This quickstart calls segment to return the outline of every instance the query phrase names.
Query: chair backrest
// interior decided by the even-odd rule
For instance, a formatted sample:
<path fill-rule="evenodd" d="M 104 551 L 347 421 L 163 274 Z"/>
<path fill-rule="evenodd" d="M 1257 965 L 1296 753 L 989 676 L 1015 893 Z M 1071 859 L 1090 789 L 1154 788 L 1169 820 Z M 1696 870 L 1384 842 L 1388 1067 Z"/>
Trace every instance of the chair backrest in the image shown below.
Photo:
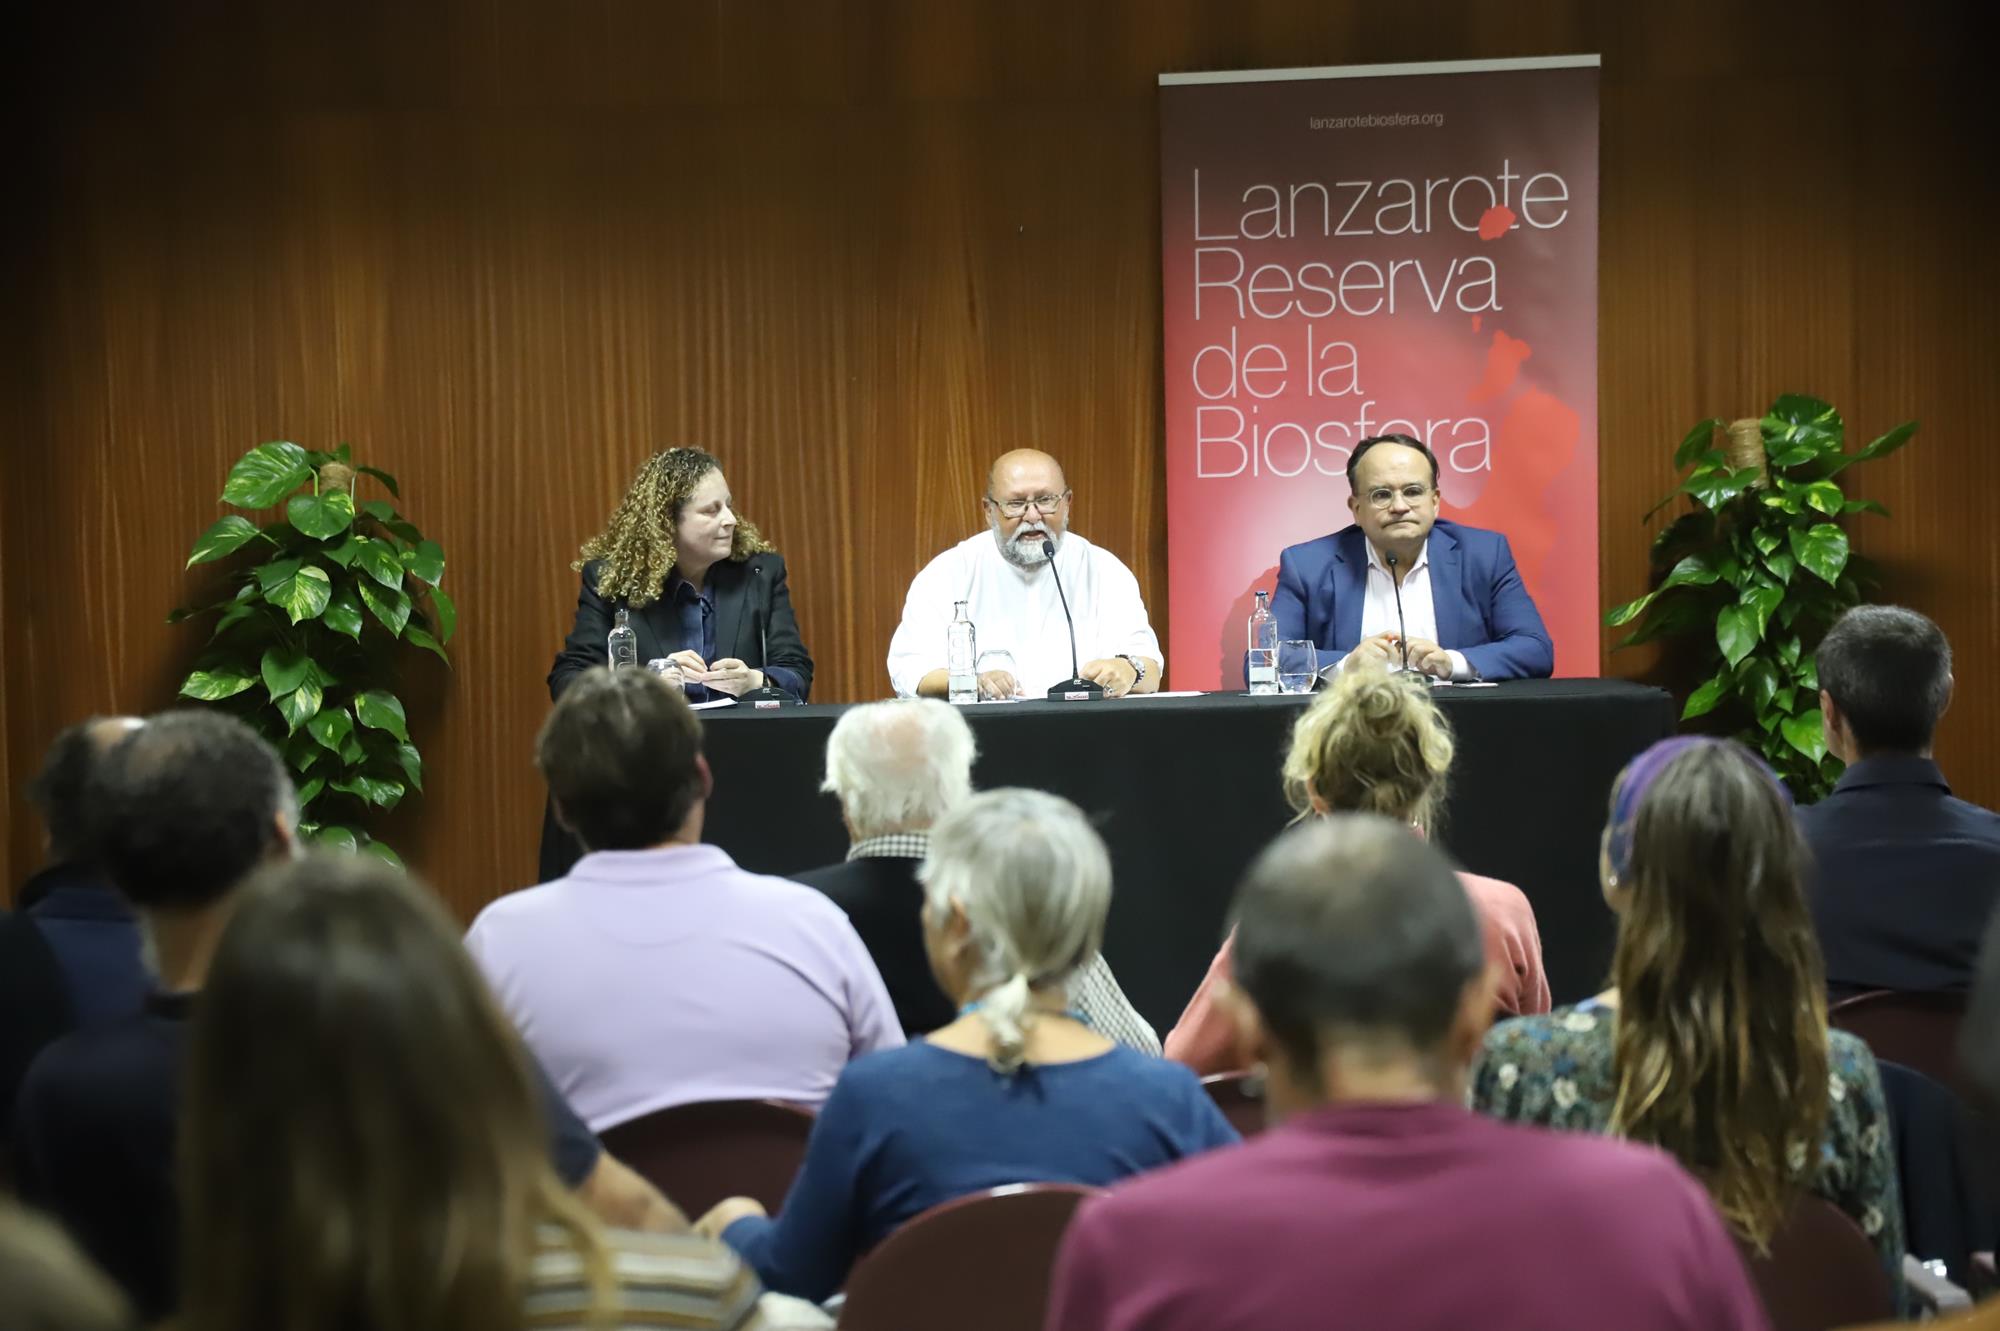
<path fill-rule="evenodd" d="M 925 1211 L 893 1232 L 857 1265 L 848 1282 L 838 1326 L 851 1331 L 1040 1331 L 1046 1311 L 1052 1267 L 1062 1236 L 1080 1203 L 1101 1190 L 1076 1185 L 1043 1183 L 1004 1187 L 960 1198 Z"/>
<path fill-rule="evenodd" d="M 1966 997 L 1963 993 L 1933 993 L 1880 990 L 1861 994 L 1834 1004 L 1829 1010 L 1829 1025 L 1862 1038 L 1880 1060 L 1897 1062 L 1963 1094 L 1956 1052 L 1957 1032 L 1964 1016 Z"/>
<path fill-rule="evenodd" d="M 654 1184 L 692 1220 L 726 1197 L 752 1197 L 774 1214 L 779 1210 L 804 1155 L 814 1116 L 803 1108 L 775 1101 L 748 1100 L 704 1102 L 669 1107 L 606 1129 L 599 1135 L 607 1151 Z"/>
<path fill-rule="evenodd" d="M 1241 1136 L 1248 1139 L 1261 1133 L 1266 1126 L 1263 1080 L 1259 1074 L 1248 1072 L 1230 1072 L 1204 1077 L 1201 1082 L 1216 1105 Z"/>
<path fill-rule="evenodd" d="M 1891 1285 L 1874 1247 L 1852 1219 L 1821 1197 L 1801 1194 L 1771 1243 L 1769 1256 L 1761 1257 L 1742 1244 L 1743 1255 L 1775 1331 L 1821 1331 L 1893 1319 L 1897 1315 Z"/>

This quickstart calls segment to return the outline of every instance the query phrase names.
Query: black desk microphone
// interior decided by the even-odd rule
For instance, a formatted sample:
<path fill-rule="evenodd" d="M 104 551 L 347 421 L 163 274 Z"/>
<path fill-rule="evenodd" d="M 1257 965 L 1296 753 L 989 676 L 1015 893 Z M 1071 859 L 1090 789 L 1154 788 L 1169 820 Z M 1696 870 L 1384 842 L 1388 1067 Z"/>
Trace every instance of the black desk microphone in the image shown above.
<path fill-rule="evenodd" d="M 1056 584 L 1068 627 L 1072 654 L 1073 677 L 1051 687 L 1045 696 L 1050 700 L 1073 701 L 1100 700 L 1106 696 L 1102 685 L 1081 677 L 1073 621 L 1055 564 L 1055 546 L 1052 540 L 1045 537 L 1042 544 L 1042 551 L 1047 559 Z"/>
<path fill-rule="evenodd" d="M 1391 579 L 1398 619 L 1398 644 L 1401 655 L 1401 670 L 1407 673 L 1410 669 L 1407 650 L 1407 639 L 1402 602 L 1400 596 L 1400 576 L 1398 572 L 1398 556 L 1393 553 L 1386 553 L 1385 558 Z"/>

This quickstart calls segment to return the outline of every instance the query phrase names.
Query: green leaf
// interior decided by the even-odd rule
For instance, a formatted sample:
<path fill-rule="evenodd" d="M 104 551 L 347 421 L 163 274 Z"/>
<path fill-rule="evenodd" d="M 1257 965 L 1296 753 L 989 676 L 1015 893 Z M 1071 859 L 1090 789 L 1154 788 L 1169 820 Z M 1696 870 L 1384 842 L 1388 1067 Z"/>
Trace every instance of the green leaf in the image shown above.
<path fill-rule="evenodd" d="M 360 598 L 374 615 L 393 636 L 402 637 L 411 612 L 411 600 L 407 593 L 399 589 L 386 593 L 368 581 L 357 584 Z"/>
<path fill-rule="evenodd" d="M 455 602 L 439 587 L 433 586 L 428 594 L 434 612 L 437 635 L 442 642 L 449 643 L 455 632 L 457 617 Z"/>
<path fill-rule="evenodd" d="M 354 720 L 345 707 L 333 707 L 318 712 L 308 723 L 307 728 L 313 740 L 325 750 L 338 754 L 346 740 L 354 733 Z"/>
<path fill-rule="evenodd" d="M 261 674 L 273 703 L 281 696 L 297 689 L 306 680 L 311 663 L 303 649 L 290 649 L 280 646 L 273 646 L 264 652 L 260 664 Z"/>
<path fill-rule="evenodd" d="M 1800 564 L 1829 584 L 1837 582 L 1849 559 L 1849 540 L 1842 529 L 1831 523 L 1819 523 L 1804 532 L 1794 528 L 1789 533 L 1791 547 Z"/>
<path fill-rule="evenodd" d="M 1765 527 L 1759 527 L 1753 532 L 1752 541 L 1759 553 L 1767 556 L 1784 542 L 1780 531 Z"/>
<path fill-rule="evenodd" d="M 382 841 L 372 839 L 361 847 L 361 852 L 375 857 L 400 870 L 407 868 L 403 861 L 392 848 Z"/>
<path fill-rule="evenodd" d="M 362 775 L 357 775 L 349 779 L 331 782 L 330 789 L 354 795 L 372 804 L 385 809 L 393 809 L 405 793 L 405 788 L 399 781 Z"/>
<path fill-rule="evenodd" d="M 319 552 L 327 559 L 343 568 L 351 568 L 355 561 L 359 557 L 363 538 L 351 532 L 339 545 Z"/>
<path fill-rule="evenodd" d="M 1826 754 L 1822 714 L 1816 705 L 1809 711 L 1788 716 L 1781 723 L 1782 734 L 1791 747 L 1815 763 L 1819 762 Z"/>
<path fill-rule="evenodd" d="M 399 518 L 383 523 L 385 528 L 403 541 L 413 546 L 421 543 L 424 539 L 419 529 L 406 520 Z"/>
<path fill-rule="evenodd" d="M 1700 686 L 1690 695 L 1682 714 L 1682 720 L 1688 720 L 1710 713 L 1723 700 L 1728 690 L 1728 679 L 1726 673 L 1719 673 Z"/>
<path fill-rule="evenodd" d="M 1837 516 L 1843 511 L 1845 496 L 1839 485 L 1829 480 L 1822 479 L 1812 482 L 1805 487 L 1804 496 L 1805 503 L 1825 514 Z"/>
<path fill-rule="evenodd" d="M 305 450 L 290 442 L 276 441 L 263 444 L 249 451 L 232 468 L 221 497 L 222 502 L 244 509 L 270 508 L 310 479 L 311 469 Z"/>
<path fill-rule="evenodd" d="M 1779 686 L 1778 669 L 1772 661 L 1762 656 L 1747 661 L 1737 675 L 1736 690 L 1751 702 L 1754 711 L 1760 715 L 1768 709 Z"/>
<path fill-rule="evenodd" d="M 1764 566 L 1782 583 L 1789 585 L 1797 566 L 1795 557 L 1787 550 L 1777 550 L 1763 560 Z"/>
<path fill-rule="evenodd" d="M 359 505 L 359 511 L 379 522 L 387 523 L 397 518 L 397 510 L 386 501 L 370 500 Z"/>
<path fill-rule="evenodd" d="M 435 541 L 423 540 L 414 551 L 405 552 L 400 560 L 412 576 L 427 584 L 436 585 L 441 579 L 445 566 L 445 558 L 441 548 Z"/>
<path fill-rule="evenodd" d="M 429 632 L 412 622 L 407 626 L 402 635 L 405 640 L 420 648 L 431 651 L 449 666 L 449 658 L 439 643 Z"/>
<path fill-rule="evenodd" d="M 1755 468 L 1746 468 L 1732 472 L 1718 471 L 1705 477 L 1699 473 L 1683 488 L 1699 502 L 1711 510 L 1718 509 L 1741 495 L 1761 480 L 1761 473 Z"/>
<path fill-rule="evenodd" d="M 422 791 L 422 760 L 418 750 L 413 745 L 406 743 L 399 743 L 394 750 L 395 756 L 411 786 L 420 792 Z"/>
<path fill-rule="evenodd" d="M 335 460 L 343 464 L 351 464 L 351 444 L 342 442 L 337 445 L 334 455 Z"/>
<path fill-rule="evenodd" d="M 1619 627 L 1630 622 L 1645 612 L 1659 594 L 1655 591 L 1606 612 L 1605 622 L 1608 627 Z"/>
<path fill-rule="evenodd" d="M 218 667 L 213 669 L 192 671 L 180 687 L 179 695 L 203 701 L 218 701 L 241 693 L 253 687 L 257 681 L 256 677 L 228 667 Z"/>
<path fill-rule="evenodd" d="M 1800 637 L 1797 633 L 1790 633 L 1778 643 L 1778 660 L 1788 670 L 1796 669 L 1800 657 L 1802 645 Z"/>
<path fill-rule="evenodd" d="M 1821 690 L 1817 671 L 1816 657 L 1804 656 L 1801 661 L 1798 671 L 1798 686 L 1816 694 Z"/>
<path fill-rule="evenodd" d="M 1776 586 L 1758 586 L 1744 590 L 1738 603 L 1754 612 L 1757 635 L 1760 639 L 1764 636 L 1771 616 L 1783 601 L 1785 596 L 1784 589 Z"/>
<path fill-rule="evenodd" d="M 1674 469 L 1678 471 L 1688 466 L 1707 451 L 1716 431 L 1724 427 L 1724 422 L 1719 418 L 1711 418 L 1695 425 L 1684 437 L 1674 453 Z"/>
<path fill-rule="evenodd" d="M 184 567 L 211 561 L 232 553 L 260 535 L 259 529 L 247 519 L 232 513 L 218 520 L 199 537 Z"/>
<path fill-rule="evenodd" d="M 317 680 L 308 675 L 294 691 L 274 700 L 276 706 L 287 722 L 288 730 L 294 731 L 311 720 L 319 711 L 323 702 L 323 692 Z"/>
<path fill-rule="evenodd" d="M 1758 638 L 1754 611 L 1739 605 L 1724 607 L 1718 616 L 1716 630 L 1716 640 L 1726 662 L 1733 667 L 1743 660 L 1755 646 Z"/>
<path fill-rule="evenodd" d="M 1912 421 L 1903 423 L 1870 443 L 1850 458 L 1843 459 L 1835 471 L 1857 462 L 1877 459 L 1900 449 L 1914 434 L 1918 428 L 1918 422 Z"/>
<path fill-rule="evenodd" d="M 314 777 L 300 786 L 297 792 L 297 804 L 302 811 L 307 809 L 324 788 L 326 784 L 324 778 Z"/>
<path fill-rule="evenodd" d="M 1718 607 L 1710 596 L 1690 594 L 1661 602 L 1658 611 L 1648 615 L 1644 625 L 1617 644 L 1620 648 L 1639 645 L 1661 638 L 1679 637 L 1699 626 L 1705 631 L 1711 626 Z"/>
<path fill-rule="evenodd" d="M 346 584 L 335 593 L 321 617 L 322 622 L 335 631 L 359 641 L 363 626 L 362 612 L 355 587 Z"/>
<path fill-rule="evenodd" d="M 385 542 L 369 538 L 359 538 L 356 559 L 363 571 L 383 586 L 390 589 L 401 589 L 405 571 L 394 550 Z"/>
<path fill-rule="evenodd" d="M 366 751 L 357 735 L 351 735 L 342 744 L 337 756 L 343 764 L 350 766 L 360 763 L 366 756 Z"/>
<path fill-rule="evenodd" d="M 371 476 L 381 483 L 395 498 L 400 499 L 399 487 L 394 477 L 388 473 L 369 466 L 355 468 L 359 473 Z"/>
<path fill-rule="evenodd" d="M 1718 580 L 1719 575 L 1706 556 L 1694 552 L 1680 560 L 1662 583 L 1659 590 L 1664 591 L 1674 587 L 1694 585 L 1712 585 Z"/>
<path fill-rule="evenodd" d="M 1889 510 L 1879 502 L 1867 499 L 1849 499 L 1843 505 L 1841 511 L 1843 515 L 1861 512 L 1867 512 L 1885 516 L 1889 515 Z"/>
<path fill-rule="evenodd" d="M 326 572 L 315 566 L 302 564 L 297 560 L 284 560 L 277 563 L 291 566 L 282 578 L 265 583 L 264 599 L 288 612 L 293 624 L 319 616 L 328 605 L 331 595 L 331 582 Z M 260 574 L 274 566 L 267 564 Z"/>
<path fill-rule="evenodd" d="M 1844 435 L 1843 423 L 1837 411 L 1826 402 L 1809 396 L 1786 394 L 1777 399 L 1761 422 L 1761 430 L 1774 464 L 1778 455 L 1802 448 L 1808 451 L 1808 457 L 1829 457 L 1840 452 Z"/>
<path fill-rule="evenodd" d="M 302 494 L 293 497 L 287 507 L 288 522 L 299 532 L 314 539 L 327 540 L 350 528 L 354 520 L 355 512 L 352 497 L 346 490 L 334 490 L 316 495 Z"/>
<path fill-rule="evenodd" d="M 400 741 L 408 743 L 407 723 L 403 706 L 394 695 L 382 690 L 370 690 L 357 696 L 355 703 L 356 716 L 362 725 L 392 734 Z"/>
<path fill-rule="evenodd" d="M 335 825 L 328 825 L 320 828 L 314 837 L 315 844 L 322 847 L 354 853 L 359 849 L 359 842 L 356 832 L 351 828 Z"/>

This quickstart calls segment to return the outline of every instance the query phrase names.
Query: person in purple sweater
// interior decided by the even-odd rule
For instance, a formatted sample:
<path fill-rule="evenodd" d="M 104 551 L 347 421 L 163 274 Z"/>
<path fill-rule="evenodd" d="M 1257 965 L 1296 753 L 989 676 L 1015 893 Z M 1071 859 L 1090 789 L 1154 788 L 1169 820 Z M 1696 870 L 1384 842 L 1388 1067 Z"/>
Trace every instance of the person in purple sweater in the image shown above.
<path fill-rule="evenodd" d="M 1046 1331 L 1210 1331 L 1337 1325 L 1419 1331 L 1517 1331 L 1615 1327 L 1622 1331 L 1749 1331 L 1769 1325 L 1734 1244 L 1702 1187 L 1661 1151 L 1612 1140 L 1550 1133 L 1479 1118 L 1464 1107 L 1466 1074 L 1491 1016 L 1491 984 L 1475 911 L 1443 855 L 1384 817 L 1342 814 L 1288 831 L 1252 867 L 1235 900 L 1235 976 L 1227 996 L 1247 1047 L 1265 1061 L 1272 1129 L 1246 1145 L 1161 1170 L 1085 1203 L 1067 1233 L 1056 1262 Z"/>

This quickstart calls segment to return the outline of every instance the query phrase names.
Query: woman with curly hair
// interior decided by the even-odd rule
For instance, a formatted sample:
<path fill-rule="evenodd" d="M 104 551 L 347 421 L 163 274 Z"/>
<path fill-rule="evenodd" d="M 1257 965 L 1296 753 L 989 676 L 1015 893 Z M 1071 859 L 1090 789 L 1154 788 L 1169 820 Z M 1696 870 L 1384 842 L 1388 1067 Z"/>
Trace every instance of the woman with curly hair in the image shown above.
<path fill-rule="evenodd" d="M 701 449 L 681 447 L 656 454 L 645 461 L 603 531 L 583 545 L 574 567 L 582 573 L 575 623 L 548 677 L 552 697 L 559 697 L 575 674 L 608 661 L 607 639 L 622 608 L 637 636 L 638 660 L 670 659 L 679 669 L 691 700 L 740 695 L 769 686 L 804 700 L 809 693 L 814 665 L 801 639 L 789 598 L 784 561 L 750 522 L 739 517 L 718 459 Z"/>

